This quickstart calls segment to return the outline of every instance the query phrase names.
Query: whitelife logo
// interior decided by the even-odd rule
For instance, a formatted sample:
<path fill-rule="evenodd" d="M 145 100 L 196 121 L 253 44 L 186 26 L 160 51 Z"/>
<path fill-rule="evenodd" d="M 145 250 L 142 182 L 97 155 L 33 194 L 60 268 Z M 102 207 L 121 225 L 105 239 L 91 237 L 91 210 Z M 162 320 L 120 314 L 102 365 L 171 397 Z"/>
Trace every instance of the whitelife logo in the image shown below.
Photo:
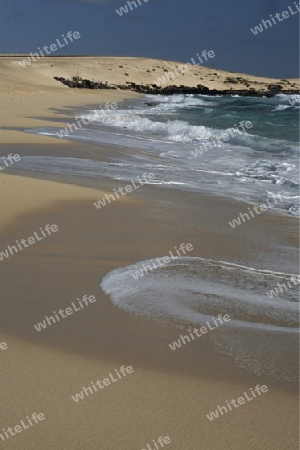
<path fill-rule="evenodd" d="M 252 396 L 253 397 L 248 397 L 247 393 L 246 392 L 242 393 L 246 396 L 244 397 L 240 397 L 236 400 L 232 399 L 230 402 L 226 401 L 226 406 L 218 406 L 216 410 L 208 415 L 205 416 L 211 421 L 215 419 L 220 417 L 218 412 L 220 412 L 222 416 L 224 413 L 229 413 L 227 412 L 232 411 L 232 409 L 231 405 L 232 405 L 236 408 L 237 408 L 241 405 L 245 404 L 245 403 L 245 397 L 248 402 L 253 400 L 256 396 L 256 395 L 252 389 L 251 387 L 250 389 Z M 268 391 L 268 387 L 265 385 L 259 386 L 261 385 L 257 385 L 255 388 L 256 393 L 260 396 L 262 393 L 266 393 Z"/>
<path fill-rule="evenodd" d="M 5 342 L 1 342 L 3 343 L 0 343 L 0 350 L 7 350 L 8 347 L 6 343 Z"/>
<path fill-rule="evenodd" d="M 10 154 L 6 157 L 2 157 L 3 162 L 4 166 L 3 167 L 0 163 L 0 171 L 4 170 L 4 169 L 9 167 L 13 165 L 16 162 L 20 161 L 21 158 L 19 154 L 15 154 L 15 155 Z"/>
<path fill-rule="evenodd" d="M 9 440 L 10 436 L 14 436 L 17 434 L 15 433 L 20 433 L 24 430 L 34 426 L 33 420 L 34 421 L 36 425 L 37 424 L 45 419 L 45 415 L 42 413 L 36 414 L 38 413 L 33 413 L 31 417 L 29 418 L 28 416 L 26 417 L 27 421 L 23 420 L 19 421 L 21 425 L 15 425 L 17 426 L 7 428 L 7 430 L 6 431 L 3 427 L 3 434 L 0 434 L 0 439 L 1 437 L 2 441 Z"/>
<path fill-rule="evenodd" d="M 47 237 L 46 231 L 47 232 L 49 237 L 52 233 L 58 232 L 58 228 L 56 224 L 51 225 L 50 227 L 49 223 L 43 230 L 40 226 L 40 232 L 41 230 L 42 237 L 41 237 L 36 233 L 38 232 L 34 232 L 34 237 L 31 237 L 27 238 L 27 242 L 26 243 L 26 239 L 21 239 L 21 243 L 17 240 L 16 239 L 16 243 L 19 249 L 18 251 L 17 247 L 15 246 L 8 246 L 7 249 L 2 252 L 0 252 L 0 261 L 3 261 L 3 258 L 9 258 L 10 255 L 14 255 L 14 253 L 18 253 L 19 251 L 24 249 L 29 247 L 29 245 L 32 245 L 38 241 L 40 241 Z M 28 241 L 28 246 L 27 244 Z M 21 247 L 23 246 L 24 248 Z"/>
<path fill-rule="evenodd" d="M 54 133 L 61 139 L 69 136 L 69 134 L 82 128 L 82 122 L 81 124 L 82 121 L 84 125 L 88 125 L 88 124 L 93 122 L 100 118 L 104 119 L 103 118 L 108 111 L 114 110 L 118 108 L 118 104 L 114 102 L 111 103 L 106 101 L 104 109 L 102 105 L 99 105 L 99 111 L 97 111 L 97 116 L 96 114 L 90 115 L 85 116 L 87 117 L 76 117 L 77 121 L 77 122 L 69 124 L 63 129 L 62 129 L 58 132 Z M 98 113 L 102 113 L 100 114 L 98 116 Z"/>
<path fill-rule="evenodd" d="M 157 442 L 156 443 L 154 439 L 153 440 L 154 445 L 153 449 L 149 443 L 145 446 L 147 447 L 141 450 L 159 450 L 159 449 L 164 447 L 164 444 L 169 444 L 171 443 L 171 439 L 167 436 L 163 438 L 161 435 L 157 440 Z M 158 445 L 159 443 L 160 447 Z"/>
<path fill-rule="evenodd" d="M 129 12 L 128 7 L 125 3 L 125 5 L 119 9 L 115 10 L 119 16 L 123 16 L 123 14 L 125 14 Z M 136 2 L 134 1 L 127 1 L 128 6 L 129 5 L 131 11 L 133 9 L 131 5 L 134 4 L 134 7 L 137 8 L 138 6 Z M 141 0 L 137 0 L 137 1 L 140 6 L 142 5 Z M 143 3 L 147 3 L 150 0 L 142 0 L 145 2 Z"/>
<path fill-rule="evenodd" d="M 190 63 L 186 63 L 174 68 L 173 67 L 171 71 L 165 73 L 162 77 L 159 77 L 152 83 L 161 86 L 167 83 L 184 74 L 192 68 L 192 66 Z M 212 50 L 209 51 L 203 50 L 201 56 L 197 52 L 197 57 L 201 64 L 205 64 L 202 58 L 206 61 L 208 61 L 208 58 L 214 58 L 216 53 Z M 198 66 L 199 66 L 199 63 L 196 63 L 194 58 L 190 58 L 192 62 L 193 65 Z M 179 68 L 180 72 L 177 72 Z"/>
<path fill-rule="evenodd" d="M 217 318 L 212 317 L 213 322 L 216 326 L 211 328 L 211 324 L 208 320 L 206 323 L 207 327 L 203 326 L 198 330 L 196 327 L 192 332 L 189 328 L 188 330 L 190 337 L 187 335 L 180 335 L 180 339 L 177 340 L 179 341 L 175 341 L 171 344 L 169 344 L 169 346 L 174 352 L 177 348 L 181 348 L 181 343 L 184 345 L 192 340 L 196 340 L 195 339 L 194 333 L 197 337 L 200 337 L 208 332 L 208 328 L 210 331 L 214 330 L 220 326 L 217 322 L 218 320 L 221 325 L 223 325 L 223 320 L 228 323 L 231 319 L 230 316 L 226 313 L 223 317 L 220 313 Z"/>
<path fill-rule="evenodd" d="M 287 286 L 287 285 L 283 283 L 283 284 L 278 283 L 277 286 L 279 287 L 275 287 L 274 290 L 271 290 L 267 292 L 267 296 L 271 299 L 279 295 L 279 293 L 283 293 L 283 289 L 281 288 L 285 288 L 285 292 L 286 292 L 293 287 L 290 283 L 291 280 L 294 284 L 294 285 L 298 285 L 300 282 L 300 275 L 298 275 L 298 279 L 297 281 L 297 276 L 292 276 L 290 279 L 290 281 L 287 281 L 288 287 Z"/>
<path fill-rule="evenodd" d="M 116 374 L 109 373 L 109 378 L 106 378 L 102 380 L 103 381 L 98 380 L 94 383 L 95 382 L 91 382 L 92 387 L 88 386 L 87 388 L 83 386 L 83 390 L 71 397 L 75 402 L 79 402 L 79 400 L 82 400 L 90 394 L 94 394 L 94 392 L 98 392 L 97 385 L 99 389 L 102 389 L 111 384 L 111 380 L 114 383 L 125 377 L 126 377 L 126 374 L 130 374 L 134 372 L 132 366 L 122 366 L 119 370 L 115 369 Z M 116 378 L 113 378 L 115 374 Z"/>
<path fill-rule="evenodd" d="M 217 147 L 222 147 L 223 142 L 228 141 L 231 137 L 233 138 L 243 133 L 247 133 L 245 127 L 247 130 L 253 128 L 253 125 L 251 121 L 241 121 L 238 126 L 234 123 L 234 128 L 229 128 L 226 132 L 222 132 L 220 136 L 215 136 L 208 139 L 207 142 L 202 143 L 199 147 L 191 151 L 192 155 L 196 157 L 206 152 L 210 149 Z M 241 130 L 238 129 L 240 126 Z"/>
<path fill-rule="evenodd" d="M 65 44 L 62 45 L 59 39 L 56 39 L 57 46 L 54 42 L 49 46 L 44 45 L 43 49 L 46 54 L 49 55 L 53 52 L 57 51 L 58 47 L 62 48 L 69 44 L 68 40 L 67 39 L 68 38 L 70 42 L 73 42 L 73 39 L 77 40 L 81 37 L 80 33 L 77 31 L 74 32 L 70 31 L 67 34 L 67 38 L 63 35 L 62 34 L 63 41 L 64 39 Z M 41 47 L 38 47 L 39 53 L 30 53 L 30 58 L 23 59 L 22 61 L 19 61 L 19 65 L 24 68 L 27 65 L 31 65 L 31 63 L 36 61 L 35 56 L 39 59 L 46 56 L 40 48 Z M 48 50 L 50 46 L 50 51 L 48 51 Z"/>
<path fill-rule="evenodd" d="M 278 21 L 277 23 L 275 19 L 272 14 L 270 17 L 272 21 L 268 20 L 262 20 L 261 24 L 250 29 L 253 34 L 256 35 L 264 31 L 263 25 L 267 30 L 269 26 L 270 27 L 279 23 L 286 19 L 287 19 L 291 16 L 298 14 L 300 11 L 300 7 L 299 3 L 294 2 L 294 3 L 296 10 L 297 11 L 293 10 L 291 6 L 288 6 L 289 11 L 284 11 L 280 13 L 276 13 L 275 16 Z M 280 14 L 283 15 L 281 19 Z M 273 25 L 272 24 L 273 21 Z"/>
<path fill-rule="evenodd" d="M 186 251 L 192 251 L 193 247 L 191 243 L 186 244 L 182 243 L 179 247 L 179 251 L 176 246 L 174 248 L 178 256 L 174 256 L 172 252 L 170 250 L 169 252 L 170 258 L 169 256 L 165 256 L 160 258 L 156 258 L 155 260 L 157 264 L 157 266 L 155 263 L 153 259 L 151 259 L 152 263 L 152 265 L 148 264 L 144 264 L 141 269 L 136 270 L 135 272 L 131 274 L 136 281 L 139 277 L 143 277 L 146 274 L 148 274 L 148 270 L 152 271 L 151 272 L 159 267 L 165 266 L 167 264 L 172 260 L 176 260 L 179 257 L 186 254 Z M 181 250 L 182 254 L 180 252 Z"/>
<path fill-rule="evenodd" d="M 75 312 L 82 310 L 85 306 L 84 307 L 83 303 L 87 306 L 92 303 L 96 302 L 96 297 L 92 295 L 88 296 L 84 295 L 81 301 L 79 298 L 77 300 L 80 307 L 81 308 L 77 308 L 73 301 L 70 306 L 65 309 L 66 310 L 60 309 L 57 314 L 56 311 L 53 311 L 53 316 L 54 314 L 55 318 L 52 316 L 45 316 L 45 320 L 44 320 L 36 325 L 34 325 L 34 328 L 39 332 L 44 329 L 46 329 L 49 324 L 49 326 L 56 323 L 56 321 L 60 321 L 60 318 L 65 318 L 71 315 Z"/>
<path fill-rule="evenodd" d="M 98 209 L 107 205 L 106 200 L 109 204 L 112 201 L 110 200 L 115 201 L 121 197 L 118 193 L 118 192 L 123 196 L 137 189 L 145 184 L 151 184 L 151 183 L 155 178 L 155 174 L 153 173 L 144 173 L 142 178 L 138 177 L 137 177 L 140 184 L 138 185 L 137 186 L 133 180 L 131 180 L 131 186 L 130 184 L 125 186 L 124 188 L 120 187 L 117 190 L 113 188 L 114 194 L 105 194 L 105 197 L 104 197 L 96 202 L 93 203 L 96 208 Z"/>
<path fill-rule="evenodd" d="M 248 214 L 249 213 L 240 213 L 238 217 L 227 223 L 233 228 L 237 226 L 242 224 L 241 220 L 241 218 L 244 223 L 246 221 L 245 217 L 249 220 L 255 217 L 253 210 L 258 215 L 265 211 L 269 209 L 271 209 L 278 205 L 277 197 L 273 197 L 274 204 L 270 204 L 269 198 L 265 201 L 268 203 L 268 207 L 266 204 L 262 204 L 257 206 L 254 206 L 252 210 L 248 206 L 248 210 L 251 216 L 250 218 Z M 285 200 L 289 199 L 289 194 L 285 192 L 281 193 L 283 194 L 277 194 L 278 200 L 282 202 Z M 260 208 L 260 213 L 259 211 Z"/>

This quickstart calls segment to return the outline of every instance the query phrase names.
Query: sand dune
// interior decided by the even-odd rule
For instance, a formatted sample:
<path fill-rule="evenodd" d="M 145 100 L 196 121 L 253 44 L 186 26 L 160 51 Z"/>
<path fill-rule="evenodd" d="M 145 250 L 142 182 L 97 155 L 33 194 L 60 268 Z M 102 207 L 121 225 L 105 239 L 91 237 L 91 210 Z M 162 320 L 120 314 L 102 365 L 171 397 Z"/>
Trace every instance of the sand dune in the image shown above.
<path fill-rule="evenodd" d="M 54 76 L 69 78 L 77 76 L 97 81 L 107 81 L 111 84 L 124 84 L 129 81 L 139 84 L 150 84 L 169 73 L 183 63 L 155 59 L 120 57 L 49 57 L 40 59 L 23 68 L 20 63 L 27 55 L 22 56 L 0 56 L 0 84 L 1 116 L 0 143 L 53 143 L 53 139 L 49 137 L 30 134 L 26 134 L 16 128 L 30 128 L 57 125 L 57 110 L 82 107 L 88 104 L 98 104 L 110 101 L 119 102 L 125 98 L 138 96 L 138 94 L 130 91 L 114 90 L 91 90 L 71 89 L 54 80 Z M 171 83 L 175 85 L 195 86 L 201 84 L 211 89 L 246 89 L 244 84 L 231 84 L 225 83 L 226 78 L 240 77 L 249 81 L 249 88 L 266 89 L 268 84 L 280 84 L 286 88 L 286 84 L 279 80 L 239 74 L 193 65 L 189 71 L 175 78 Z M 294 89 L 299 85 L 299 80 L 289 80 Z M 60 118 L 69 117 L 60 110 Z M 59 145 L 68 145 L 68 141 L 59 141 Z"/>

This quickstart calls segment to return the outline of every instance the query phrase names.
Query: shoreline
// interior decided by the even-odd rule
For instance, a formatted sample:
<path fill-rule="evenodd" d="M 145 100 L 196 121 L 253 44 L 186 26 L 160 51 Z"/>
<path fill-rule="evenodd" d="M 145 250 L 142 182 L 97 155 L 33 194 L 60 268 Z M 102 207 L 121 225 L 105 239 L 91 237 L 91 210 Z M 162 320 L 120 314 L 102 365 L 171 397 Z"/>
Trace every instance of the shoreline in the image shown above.
<path fill-rule="evenodd" d="M 31 411 L 42 411 L 47 419 L 33 442 L 30 430 L 21 438 L 24 448 L 52 450 L 54 446 L 78 448 L 76 442 L 88 441 L 90 450 L 100 448 L 109 450 L 122 445 L 125 450 L 142 447 L 149 433 L 149 422 L 153 436 L 160 436 L 163 429 L 172 438 L 174 450 L 186 449 L 186 442 L 194 449 L 200 441 L 209 448 L 240 450 L 241 441 L 247 443 L 247 450 L 257 450 L 258 443 L 265 442 L 265 450 L 280 450 L 288 443 L 290 449 L 296 450 L 297 420 L 297 386 L 265 376 L 259 377 L 239 367 L 221 353 L 217 352 L 206 335 L 174 352 L 168 347 L 183 331 L 171 325 L 163 326 L 125 312 L 112 304 L 98 286 L 103 276 L 115 268 L 167 253 L 184 236 L 194 244 L 195 254 L 240 262 L 247 259 L 248 263 L 271 253 L 270 260 L 276 261 L 277 253 L 271 245 L 274 239 L 279 246 L 288 245 L 283 232 L 286 222 L 268 215 L 253 229 L 250 237 L 246 228 L 237 237 L 223 232 L 217 220 L 221 211 L 230 216 L 240 207 L 231 202 L 181 193 L 175 196 L 172 192 L 152 186 L 147 186 L 99 211 L 91 203 L 104 193 L 112 191 L 114 183 L 60 176 L 37 178 L 40 174 L 34 176 L 0 175 L 0 184 L 5 177 L 11 181 L 4 192 L 11 212 L 6 208 L 2 246 L 21 236 L 29 236 L 38 224 L 56 223 L 60 229 L 55 235 L 26 250 L 1 266 L 1 274 L 4 280 L 2 302 L 5 313 L 1 318 L 1 340 L 8 344 L 3 361 L 3 373 L 11 382 L 0 390 L 5 407 L 0 415 L 2 428 L 16 422 Z M 268 384 L 268 398 L 251 402 L 242 410 L 221 417 L 216 434 L 206 416 L 227 399 L 235 398 L 256 384 Z M 87 293 L 98 299 L 92 306 L 38 333 L 34 327 L 44 316 L 69 305 Z M 123 365 L 134 367 L 131 377 L 77 403 L 71 398 L 92 380 L 101 380 Z M 244 430 L 239 441 L 232 441 L 232 431 L 237 427 Z M 7 442 L 12 450 L 20 449 L 20 438 Z M 263 422 L 264 426 L 256 428 L 255 436 L 249 423 Z M 128 434 L 128 429 L 133 427 L 139 422 L 139 433 Z M 77 150 L 80 145 L 70 146 L 63 151 Z M 114 415 L 107 420 L 107 411 L 112 408 Z M 158 397 L 163 399 L 157 411 Z M 63 181 L 57 184 L 47 178 Z M 58 146 L 52 146 L 53 151 L 59 151 Z M 289 228 L 296 226 L 289 221 Z M 20 405 L 16 414 L 15 404 Z M 257 255 L 258 242 L 261 247 Z M 79 426 L 85 420 L 85 427 Z M 0 202 L 3 207 L 3 195 Z"/>
<path fill-rule="evenodd" d="M 169 346 L 187 327 L 177 328 L 173 322 L 163 325 L 127 312 L 114 304 L 99 286 L 104 276 L 115 269 L 166 254 L 181 242 L 192 242 L 194 256 L 278 271 L 293 272 L 298 263 L 298 231 L 295 217 L 281 217 L 270 210 L 233 231 L 227 223 L 240 212 L 242 203 L 221 197 L 146 185 L 98 210 L 93 204 L 118 186 L 125 186 L 127 181 L 82 177 L 34 171 L 20 171 L 11 167 L 0 172 L 1 198 L 1 251 L 24 236 L 32 236 L 33 231 L 56 223 L 59 231 L 0 263 L 2 293 L 0 323 L 0 340 L 8 346 L 0 354 L 3 381 L 0 388 L 3 407 L 0 413 L 1 429 L 6 429 L 33 411 L 42 411 L 46 419 L 40 429 L 28 431 L 5 442 L 10 449 L 52 450 L 56 448 L 78 450 L 141 449 L 148 442 L 161 435 L 170 436 L 172 450 L 195 449 L 201 444 L 211 450 L 239 449 L 256 450 L 263 446 L 264 450 L 297 449 L 297 386 L 292 382 L 274 378 L 272 374 L 254 373 L 241 367 L 234 359 L 216 350 L 215 344 L 208 334 L 174 352 Z M 17 153 L 21 156 L 51 156 L 87 158 L 104 161 L 112 156 L 117 160 L 121 158 L 124 148 L 111 145 L 96 145 L 23 133 L 24 128 L 65 125 L 71 114 L 81 106 L 139 97 L 135 92 L 68 89 L 51 79 L 58 69 L 47 60 L 29 70 L 19 69 L 10 83 L 11 68 L 1 71 L 0 57 L 0 98 L 7 113 L 0 134 L 0 154 Z M 258 384 L 269 386 L 268 395 L 250 402 L 240 411 L 221 417 L 217 429 L 206 417 L 227 399 L 234 398 Z M 71 398 L 95 380 L 103 380 L 110 373 L 116 373 L 122 366 L 134 368 L 131 376 L 77 402 Z M 39 333 L 33 325 L 88 295 L 97 301 Z M 297 370 L 294 349 L 288 346 L 280 361 L 294 374 Z M 251 333 L 250 348 L 259 350 L 261 334 Z M 230 338 L 237 342 L 250 335 L 238 330 L 231 333 Z M 66 77 L 74 73 L 75 65 L 62 61 Z M 96 63 L 88 67 L 82 61 L 83 76 L 89 76 Z M 265 333 L 266 341 L 274 344 L 273 336 Z"/>
<path fill-rule="evenodd" d="M 107 102 L 121 102 L 125 99 L 138 98 L 147 91 L 146 86 L 152 85 L 155 81 L 171 74 L 182 63 L 146 58 L 106 57 L 51 57 L 43 58 L 24 68 L 20 67 L 18 56 L 1 56 L 0 61 L 0 97 L 3 108 L 6 112 L 2 120 L 0 131 L 0 144 L 26 143 L 30 144 L 55 143 L 51 137 L 21 132 L 20 128 L 26 129 L 50 126 L 56 126 L 59 119 L 69 119 L 68 110 L 78 109 L 90 104 L 103 104 Z M 261 91 L 266 95 L 275 95 L 281 91 L 294 90 L 298 91 L 300 84 L 300 79 L 281 80 L 244 74 L 233 73 L 222 70 L 208 68 L 204 66 L 194 66 L 187 72 L 181 74 L 171 81 L 172 85 L 167 94 L 178 93 L 182 86 L 186 87 L 189 93 L 198 91 L 198 84 L 206 95 L 210 93 L 226 92 L 230 95 L 240 91 L 246 95 Z M 89 80 L 89 85 L 92 86 L 91 79 L 101 80 L 102 85 L 108 82 L 115 89 L 71 89 L 54 79 L 56 78 L 70 79 L 76 76 L 78 80 Z M 62 146 L 69 146 L 69 141 L 61 139 L 56 143 Z M 134 85 L 140 87 L 138 92 L 133 92 L 130 87 Z M 170 85 L 167 79 L 164 85 Z M 268 86 L 273 86 L 270 93 Z M 123 86 L 117 90 L 116 86 Z"/>
<path fill-rule="evenodd" d="M 253 382 L 258 379 L 255 375 L 236 366 L 226 357 L 216 351 L 209 340 L 195 342 L 177 351 L 176 359 L 172 357 L 172 352 L 168 347 L 169 343 L 177 339 L 181 331 L 173 324 L 163 326 L 141 317 L 136 317 L 114 306 L 98 285 L 104 275 L 116 268 L 126 266 L 147 258 L 153 258 L 167 253 L 167 249 L 176 245 L 181 234 L 182 218 L 188 225 L 188 236 L 194 247 L 193 256 L 222 260 L 225 249 L 228 261 L 241 262 L 241 253 L 248 253 L 253 244 L 245 242 L 246 229 L 244 235 L 244 248 L 242 252 L 235 243 L 235 237 L 229 231 L 212 245 L 215 231 L 208 232 L 207 224 L 203 223 L 200 230 L 193 230 L 193 208 L 183 206 L 187 198 L 195 202 L 197 195 L 182 194 L 182 200 L 173 204 L 171 208 L 167 205 L 173 194 L 150 186 L 145 188 L 142 197 L 133 195 L 114 203 L 99 211 L 92 205 L 93 195 L 100 195 L 95 187 L 84 187 L 62 183 L 62 179 L 56 182 L 39 179 L 18 177 L 6 175 L 10 178 L 10 191 L 22 181 L 24 200 L 30 188 L 44 185 L 46 189 L 52 192 L 47 202 L 56 194 L 57 200 L 48 204 L 41 210 L 39 205 L 28 214 L 28 204 L 24 208 L 24 213 L 20 216 L 11 216 L 3 233 L 3 245 L 12 243 L 13 236 L 29 236 L 34 229 L 34 224 L 54 223 L 58 225 L 58 232 L 10 259 L 0 262 L 4 274 L 7 280 L 16 276 L 32 278 L 22 272 L 42 271 L 43 275 L 37 285 L 43 290 L 43 280 L 48 280 L 51 272 L 57 273 L 61 266 L 68 272 L 84 270 L 86 277 L 91 270 L 88 283 L 77 282 L 78 287 L 65 289 L 61 284 L 64 279 L 62 275 L 60 285 L 54 290 L 65 291 L 66 300 L 62 301 L 50 291 L 47 295 L 45 306 L 37 304 L 31 313 L 30 324 L 24 324 L 21 334 L 10 320 L 1 327 L 3 333 L 15 329 L 17 338 L 31 342 L 42 343 L 72 352 L 74 341 L 78 341 L 76 353 L 89 354 L 92 359 L 99 356 L 97 345 L 89 348 L 91 344 L 90 339 L 80 342 L 80 335 L 75 338 L 74 315 L 65 323 L 59 323 L 38 334 L 33 326 L 49 313 L 73 302 L 76 297 L 85 295 L 86 291 L 98 298 L 93 308 L 106 313 L 101 317 L 101 322 L 113 314 L 122 321 L 120 331 L 122 336 L 125 323 L 130 327 L 138 327 L 140 336 L 144 336 L 144 326 L 152 336 L 156 335 L 154 347 L 159 344 L 161 356 L 154 358 L 154 367 L 163 371 L 175 370 L 181 372 L 180 363 L 181 358 L 188 358 L 191 367 L 185 367 L 183 374 L 198 378 L 200 366 L 197 362 L 197 351 L 205 352 L 206 358 L 215 369 L 204 370 L 205 379 L 210 379 L 221 370 L 221 377 L 242 384 L 244 379 Z M 152 215 L 159 208 L 172 217 L 174 211 L 182 211 L 182 217 L 177 219 L 176 228 L 168 233 L 168 243 L 163 245 L 164 235 L 159 237 L 161 226 L 168 223 L 167 215 L 163 222 Z M 123 249 L 113 244 L 119 232 L 119 219 L 115 222 L 116 217 L 123 217 L 123 227 L 130 231 L 130 241 L 126 244 L 125 259 Z M 218 209 L 223 202 L 223 209 L 231 209 L 235 207 L 234 203 L 208 198 L 197 202 L 207 211 L 207 204 L 211 205 L 210 213 Z M 26 303 L 22 305 L 18 299 L 9 288 L 7 294 L 13 303 L 10 308 L 12 317 L 21 315 Z M 295 391 L 293 385 L 265 375 L 263 379 L 280 390 Z M 103 334 L 97 326 L 96 315 L 92 320 L 91 314 L 86 307 L 80 314 L 78 320 L 83 321 L 82 317 L 88 317 L 94 334 Z M 110 360 L 114 353 L 115 363 L 120 362 L 118 346 L 112 351 L 111 345 L 109 352 L 101 345 L 102 350 Z M 89 235 L 78 243 L 81 223 L 89 223 Z M 140 353 L 134 365 L 149 366 L 152 359 Z M 152 235 L 148 242 L 143 244 L 141 224 L 150 230 Z M 111 226 L 102 237 L 98 230 L 98 223 L 104 221 Z M 68 254 L 74 246 L 68 243 L 77 242 L 76 252 L 71 259 Z M 70 224 L 74 222 L 76 216 L 78 224 L 70 237 Z M 251 266 L 256 259 L 255 255 L 242 262 Z M 270 243 L 265 242 L 260 254 L 265 254 L 267 247 L 271 252 Z M 130 350 L 125 341 L 123 351 L 132 356 Z M 261 247 L 264 240 L 259 227 L 256 235 L 261 237 Z M 85 200 L 80 200 L 74 195 L 77 190 Z M 124 213 L 128 214 L 131 210 L 131 219 L 124 220 Z M 168 367 L 170 357 L 173 361 L 173 368 Z M 226 249 L 229 244 L 231 248 L 231 258 Z M 265 222 L 277 220 L 266 216 Z M 24 265 L 26 261 L 31 262 L 27 270 Z M 168 365 L 163 361 L 169 354 Z M 211 351 L 217 358 L 210 359 Z M 68 336 L 69 332 L 72 337 L 72 346 Z M 37 197 L 45 196 L 41 190 Z M 131 245 L 137 238 L 139 244 Z M 226 245 L 220 246 L 225 237 Z M 295 254 L 294 266 L 298 263 Z M 112 251 L 114 256 L 109 257 Z M 13 290 L 18 290 L 18 285 Z"/>

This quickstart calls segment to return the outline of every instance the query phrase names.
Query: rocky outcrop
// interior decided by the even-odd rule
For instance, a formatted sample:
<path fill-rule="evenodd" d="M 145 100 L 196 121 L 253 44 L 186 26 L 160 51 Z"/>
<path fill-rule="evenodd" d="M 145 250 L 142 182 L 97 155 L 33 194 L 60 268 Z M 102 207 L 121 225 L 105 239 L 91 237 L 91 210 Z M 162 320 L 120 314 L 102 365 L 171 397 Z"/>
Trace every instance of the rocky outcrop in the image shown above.
<path fill-rule="evenodd" d="M 270 91 L 276 91 L 278 92 L 282 90 L 282 86 L 277 84 L 273 85 L 269 84 L 271 85 L 268 85 L 269 92 Z"/>
<path fill-rule="evenodd" d="M 71 79 L 66 79 L 62 77 L 54 77 L 54 79 L 71 88 L 92 89 L 114 89 L 129 90 L 144 94 L 159 94 L 163 95 L 184 94 L 202 94 L 214 96 L 215 95 L 231 95 L 233 94 L 243 96 L 250 96 L 259 97 L 263 96 L 272 97 L 279 93 L 290 94 L 299 94 L 299 90 L 290 90 L 282 89 L 282 86 L 278 84 L 268 85 L 268 90 L 257 90 L 253 88 L 238 90 L 236 89 L 218 90 L 209 88 L 200 84 L 195 87 L 191 87 L 182 85 L 178 86 L 174 85 L 163 87 L 157 86 L 156 84 L 144 85 L 140 85 L 132 82 L 128 82 L 124 85 L 116 85 L 101 81 L 97 82 L 86 79 L 83 79 L 79 77 L 74 77 Z M 232 83 L 232 79 L 228 79 L 228 82 Z"/>

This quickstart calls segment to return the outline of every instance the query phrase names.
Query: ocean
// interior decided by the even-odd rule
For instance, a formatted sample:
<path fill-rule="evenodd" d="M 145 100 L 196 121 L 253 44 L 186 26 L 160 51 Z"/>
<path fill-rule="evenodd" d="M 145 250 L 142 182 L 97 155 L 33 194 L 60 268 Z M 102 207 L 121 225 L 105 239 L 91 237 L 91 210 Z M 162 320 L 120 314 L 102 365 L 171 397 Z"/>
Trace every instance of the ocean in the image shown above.
<path fill-rule="evenodd" d="M 125 147 L 120 160 L 98 161 L 75 158 L 38 158 L 24 157 L 18 166 L 23 169 L 128 181 L 147 172 L 154 172 L 157 178 L 152 183 L 175 189 L 190 190 L 201 192 L 205 191 L 211 195 L 226 196 L 255 205 L 264 203 L 285 193 L 285 199 L 273 209 L 284 214 L 299 215 L 299 107 L 300 96 L 279 94 L 271 98 L 240 97 L 235 95 L 211 97 L 202 95 L 148 96 L 144 98 L 119 104 L 117 110 L 108 110 L 104 113 L 98 109 L 82 111 L 76 117 L 81 120 L 93 117 L 93 121 L 69 133 L 64 139 L 70 139 L 82 142 L 114 144 Z M 28 131 L 58 138 L 59 128 L 40 128 Z M 247 129 L 243 123 L 251 123 L 251 128 Z M 202 154 L 194 154 L 197 149 L 202 149 Z M 225 132 L 229 138 L 223 140 Z"/>

